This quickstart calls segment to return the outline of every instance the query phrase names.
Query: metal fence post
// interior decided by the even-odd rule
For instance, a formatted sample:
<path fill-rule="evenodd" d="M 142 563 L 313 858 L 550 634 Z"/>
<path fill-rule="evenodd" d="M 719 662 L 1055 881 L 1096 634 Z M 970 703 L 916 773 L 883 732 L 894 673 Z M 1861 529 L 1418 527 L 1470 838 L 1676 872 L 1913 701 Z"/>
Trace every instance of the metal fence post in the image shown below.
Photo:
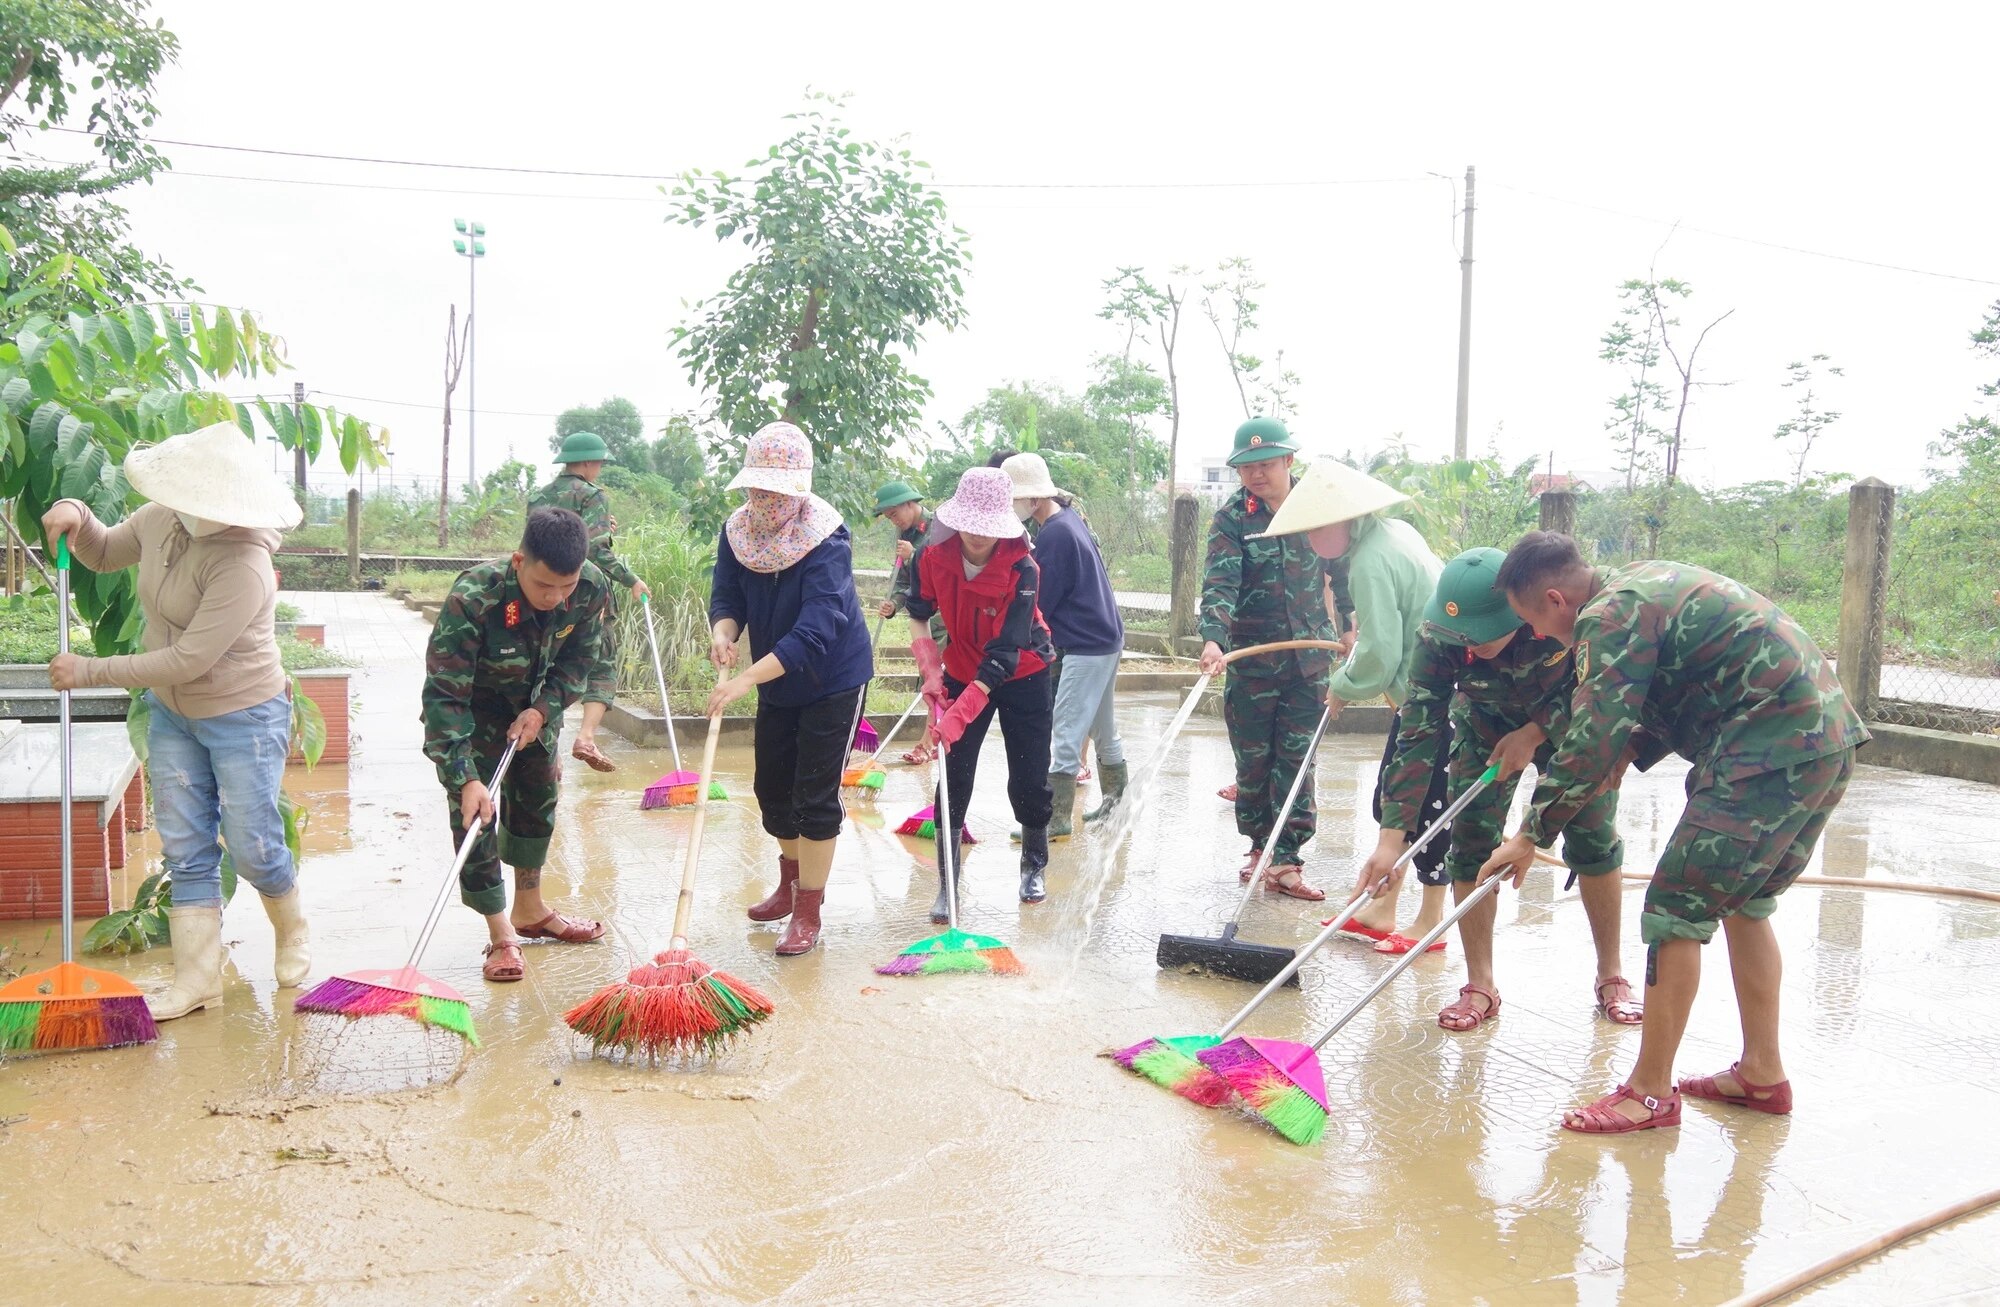
<path fill-rule="evenodd" d="M 347 571 L 349 588 L 358 589 L 361 581 L 360 554 L 359 544 L 362 497 L 358 488 L 350 488 L 347 493 L 346 514 L 347 538 Z"/>
<path fill-rule="evenodd" d="M 1850 487 L 1839 619 L 1836 665 L 1838 678 L 1853 707 L 1865 719 L 1874 719 L 1878 710 L 1886 613 L 1886 596 L 1894 516 L 1895 489 L 1877 478 L 1868 477 Z"/>
<path fill-rule="evenodd" d="M 1196 635 L 1201 573 L 1200 500 L 1194 494 L 1182 492 L 1173 500 L 1169 542 L 1171 571 L 1170 634 L 1175 651 L 1179 653 L 1179 641 Z"/>

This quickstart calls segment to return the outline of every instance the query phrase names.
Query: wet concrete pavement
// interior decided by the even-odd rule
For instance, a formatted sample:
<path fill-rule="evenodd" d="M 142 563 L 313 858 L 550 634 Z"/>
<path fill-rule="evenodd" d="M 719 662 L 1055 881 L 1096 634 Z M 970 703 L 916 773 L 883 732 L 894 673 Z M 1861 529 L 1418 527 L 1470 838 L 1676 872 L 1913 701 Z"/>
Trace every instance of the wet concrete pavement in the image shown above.
<path fill-rule="evenodd" d="M 483 925 L 454 904 L 423 967 L 467 992 L 484 1044 L 445 1087 L 343 1098 L 283 1092 L 319 1036 L 273 988 L 269 926 L 246 894 L 226 914 L 228 1007 L 165 1025 L 154 1047 L 11 1061 L 0 1075 L 0 1191 L 15 1222 L 0 1301 L 110 1303 L 188 1297 L 210 1303 L 823 1302 L 1485 1302 L 1575 1304 L 1714 1302 L 1781 1277 L 2000 1177 L 2000 1059 L 1986 987 L 2000 965 L 2000 906 L 1911 896 L 1794 889 L 1775 918 L 1786 950 L 1787 1057 L 1800 1107 L 1784 1119 L 1689 1103 L 1680 1130 L 1595 1140 L 1557 1130 L 1560 1109 L 1612 1086 L 1629 1067 L 1638 1035 L 1592 1016 L 1590 946 L 1580 903 L 1547 872 L 1502 899 L 1497 950 L 1504 1013 L 1470 1036 L 1441 1031 L 1434 1015 L 1463 981 L 1457 950 L 1420 962 L 1324 1051 L 1332 1118 L 1324 1144 L 1299 1150 L 1251 1121 L 1194 1107 L 1094 1055 L 1148 1036 L 1213 1030 L 1252 992 L 1233 982 L 1158 973 L 1151 959 L 1160 931 L 1213 933 L 1234 905 L 1241 840 L 1215 790 L 1230 778 L 1220 721 L 1196 718 L 1135 824 L 1130 850 L 1105 868 L 1101 834 L 1057 844 L 1047 904 L 1016 904 L 1001 750 L 988 749 L 972 805 L 966 926 L 1012 943 L 1030 975 L 884 980 L 870 968 L 930 932 L 930 845 L 891 833 L 926 798 L 920 773 L 898 767 L 842 837 L 820 951 L 782 962 L 741 910 L 766 890 L 776 859 L 749 799 L 748 753 L 725 749 L 720 770 L 733 802 L 712 809 L 692 937 L 696 954 L 765 988 L 778 1014 L 720 1062 L 675 1070 L 589 1060 L 559 1014 L 665 942 L 690 814 L 638 811 L 638 790 L 672 765 L 667 754 L 608 743 L 624 770 L 603 778 L 572 763 L 545 889 L 552 901 L 611 923 L 604 945 L 530 947 L 525 983 L 490 987 L 477 974 Z M 315 814 L 303 884 L 315 935 L 314 975 L 399 964 L 450 859 L 442 802 L 415 721 L 423 620 L 375 596 L 294 597 L 368 666 L 355 676 L 355 763 L 289 779 Z M 1812 872 L 2000 887 L 2000 835 L 1990 788 L 1864 767 Z M 1998 1285 L 1991 1214 L 1908 1246 L 1804 1295 L 1812 1303 L 1980 1301 Z M 1335 736 L 1323 752 L 1313 878 L 1332 890 L 1373 837 L 1366 810 L 1379 741 Z M 1362 945 L 1338 940 L 1248 1027 L 1281 1038 L 1316 1032 L 1389 965 Z M 1727 1067 L 1737 1049 L 1724 950 L 1716 947 L 1681 1059 L 1683 1073 Z M 1622 825 L 1634 869 L 1648 868 L 1679 812 L 1680 767 L 1628 782 Z M 362 1086 L 398 1083 L 436 1044 L 384 1017 L 339 1049 Z M 1253 904 L 1245 937 L 1302 942 L 1326 910 L 1280 898 Z M 1134 760 L 1146 756 L 1175 705 L 1157 695 L 1121 705 Z M 2 935 L 35 968 L 55 959 L 39 926 Z M 108 963 L 144 985 L 165 980 L 166 951 Z M 1626 895 L 1627 974 L 1641 975 L 1636 886 Z"/>

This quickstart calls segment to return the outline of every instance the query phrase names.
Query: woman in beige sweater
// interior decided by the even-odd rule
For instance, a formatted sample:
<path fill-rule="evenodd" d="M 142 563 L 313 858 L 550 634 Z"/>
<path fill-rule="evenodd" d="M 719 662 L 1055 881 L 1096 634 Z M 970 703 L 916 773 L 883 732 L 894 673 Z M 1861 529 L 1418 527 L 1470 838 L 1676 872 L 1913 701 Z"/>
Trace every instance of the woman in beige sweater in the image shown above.
<path fill-rule="evenodd" d="M 67 535 L 74 558 L 94 572 L 138 568 L 137 589 L 144 617 L 143 653 L 102 658 L 59 655 L 49 666 L 54 689 L 119 686 L 145 690 L 150 709 L 148 766 L 163 854 L 171 885 L 172 986 L 146 1000 L 156 1020 L 169 1020 L 222 1002 L 220 857 L 226 843 L 238 873 L 258 890 L 277 936 L 276 975 L 281 987 L 301 984 L 309 968 L 308 937 L 279 806 L 280 783 L 289 749 L 291 706 L 273 628 L 276 588 L 272 559 L 282 529 L 297 525 L 302 514 L 284 484 L 257 463 L 254 446 L 234 424 L 219 424 L 132 452 L 123 466 L 133 488 L 152 501 L 108 528 L 80 500 L 60 500 L 41 519 L 48 545 Z"/>

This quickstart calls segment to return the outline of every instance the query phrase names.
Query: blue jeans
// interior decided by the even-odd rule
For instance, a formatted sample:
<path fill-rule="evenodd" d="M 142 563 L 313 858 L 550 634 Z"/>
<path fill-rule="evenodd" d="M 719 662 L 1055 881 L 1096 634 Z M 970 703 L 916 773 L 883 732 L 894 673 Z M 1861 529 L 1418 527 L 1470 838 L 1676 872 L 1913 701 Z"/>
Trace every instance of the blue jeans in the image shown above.
<path fill-rule="evenodd" d="M 160 838 L 175 907 L 221 904 L 220 857 L 226 842 L 238 874 L 266 897 L 281 897 L 293 888 L 294 870 L 278 802 L 290 736 L 291 704 L 284 693 L 261 704 L 212 718 L 192 719 L 176 714 L 149 692 L 148 765 Z"/>
<path fill-rule="evenodd" d="M 1121 655 L 1116 652 L 1104 655 L 1063 654 L 1053 710 L 1050 772 L 1074 776 L 1080 771 L 1085 738 L 1095 741 L 1100 765 L 1123 763 L 1124 749 L 1115 722 L 1113 688 Z"/>

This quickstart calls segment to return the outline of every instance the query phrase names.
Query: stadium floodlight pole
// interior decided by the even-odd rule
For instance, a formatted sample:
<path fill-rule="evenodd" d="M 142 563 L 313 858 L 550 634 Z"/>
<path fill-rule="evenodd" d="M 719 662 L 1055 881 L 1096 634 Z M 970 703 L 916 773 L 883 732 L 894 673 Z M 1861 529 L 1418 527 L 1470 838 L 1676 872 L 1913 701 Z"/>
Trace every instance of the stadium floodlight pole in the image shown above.
<path fill-rule="evenodd" d="M 476 346 L 476 267 L 487 251 L 482 238 L 486 231 L 483 223 L 474 220 L 454 219 L 454 229 L 460 236 L 452 242 L 455 252 L 468 259 L 469 275 L 469 300 L 467 326 L 468 348 L 467 358 L 468 392 L 467 478 L 468 486 L 477 486 L 476 461 Z"/>

